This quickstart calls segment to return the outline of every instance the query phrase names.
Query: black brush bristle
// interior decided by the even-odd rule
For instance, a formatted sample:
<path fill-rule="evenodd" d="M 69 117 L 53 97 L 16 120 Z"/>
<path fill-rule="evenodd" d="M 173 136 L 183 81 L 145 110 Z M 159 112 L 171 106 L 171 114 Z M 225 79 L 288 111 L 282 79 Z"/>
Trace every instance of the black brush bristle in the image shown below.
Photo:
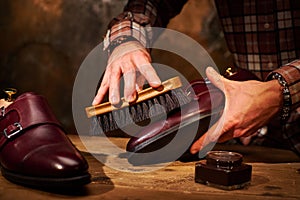
<path fill-rule="evenodd" d="M 165 113 L 169 113 L 174 110 L 179 108 L 184 105 L 190 102 L 191 100 L 184 92 L 181 88 L 179 88 L 168 92 L 148 100 L 135 104 L 129 106 L 118 110 L 115 110 L 109 113 L 105 113 L 97 116 L 94 120 L 92 130 L 93 131 L 92 135 L 98 135 L 104 133 L 108 133 L 122 128 L 131 124 L 136 123 L 142 122 L 159 116 Z M 96 124 L 95 119 L 96 119 L 98 124 Z M 154 106 L 159 105 L 161 106 Z M 163 107 L 164 109 L 160 108 Z"/>
<path fill-rule="evenodd" d="M 149 118 L 149 108 L 147 104 L 145 103 L 147 102 L 142 102 L 142 119 L 145 120 Z"/>
<path fill-rule="evenodd" d="M 144 114 L 142 108 L 142 107 L 139 103 L 136 107 L 136 113 L 140 113 L 137 115 L 136 116 L 136 122 L 140 122 L 145 119 L 147 118 L 145 117 L 144 119 Z"/>

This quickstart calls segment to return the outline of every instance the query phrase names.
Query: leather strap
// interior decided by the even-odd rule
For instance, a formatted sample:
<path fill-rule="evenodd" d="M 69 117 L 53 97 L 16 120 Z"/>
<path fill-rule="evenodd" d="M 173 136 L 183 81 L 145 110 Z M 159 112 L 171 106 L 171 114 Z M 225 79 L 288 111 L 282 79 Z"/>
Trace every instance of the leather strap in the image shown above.
<path fill-rule="evenodd" d="M 24 133 L 29 129 L 34 126 L 38 126 L 46 124 L 50 124 L 55 125 L 61 127 L 60 123 L 58 121 L 52 112 L 46 100 L 43 96 L 37 95 L 33 93 L 24 93 L 15 100 L 15 102 L 10 105 L 5 109 L 5 113 L 0 119 L 0 124 L 4 123 L 7 126 L 1 126 L 0 144 L 0 148 L 2 148 L 8 140 L 12 140 Z"/>

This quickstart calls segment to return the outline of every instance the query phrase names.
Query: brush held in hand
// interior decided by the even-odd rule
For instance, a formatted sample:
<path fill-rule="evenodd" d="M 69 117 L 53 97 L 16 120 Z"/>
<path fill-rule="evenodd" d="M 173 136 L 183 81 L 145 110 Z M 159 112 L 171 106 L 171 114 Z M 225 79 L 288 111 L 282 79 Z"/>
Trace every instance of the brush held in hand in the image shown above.
<path fill-rule="evenodd" d="M 138 96 L 137 100 L 133 103 L 128 103 L 122 97 L 120 105 L 114 106 L 108 102 L 94 106 L 88 107 L 86 109 L 87 116 L 90 118 L 93 117 L 97 119 L 95 126 L 100 126 L 102 130 L 95 129 L 92 134 L 95 135 L 110 132 L 122 128 L 131 124 L 136 123 L 142 122 L 148 120 L 153 117 L 158 116 L 164 113 L 168 113 L 177 108 L 179 108 L 183 105 L 191 101 L 184 93 L 182 89 L 181 90 L 182 85 L 181 81 L 179 77 L 174 77 L 163 82 L 159 88 L 154 88 L 150 87 L 142 91 L 138 92 Z M 161 109 L 161 105 L 165 109 Z M 159 104 L 160 106 L 154 106 Z"/>

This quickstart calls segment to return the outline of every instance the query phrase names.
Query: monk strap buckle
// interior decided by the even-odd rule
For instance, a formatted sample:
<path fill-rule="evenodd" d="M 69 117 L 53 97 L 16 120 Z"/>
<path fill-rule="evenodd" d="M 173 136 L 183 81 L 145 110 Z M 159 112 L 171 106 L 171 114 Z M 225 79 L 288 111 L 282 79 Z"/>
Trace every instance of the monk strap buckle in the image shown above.
<path fill-rule="evenodd" d="M 15 136 L 16 135 L 23 129 L 20 123 L 17 122 L 15 123 L 14 124 L 9 126 L 10 127 L 5 128 L 3 132 L 4 132 L 4 136 L 8 139 L 9 139 Z"/>

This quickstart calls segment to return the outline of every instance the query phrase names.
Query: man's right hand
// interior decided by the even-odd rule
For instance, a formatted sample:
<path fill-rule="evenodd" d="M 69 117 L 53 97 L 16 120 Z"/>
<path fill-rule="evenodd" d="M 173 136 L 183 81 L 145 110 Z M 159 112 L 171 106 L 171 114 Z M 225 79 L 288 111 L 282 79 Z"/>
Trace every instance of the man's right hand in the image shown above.
<path fill-rule="evenodd" d="M 151 87 L 156 88 L 161 85 L 161 81 L 151 63 L 151 58 L 149 54 L 145 48 L 138 42 L 132 41 L 122 44 L 114 49 L 108 61 L 107 67 L 102 81 L 99 89 L 93 101 L 92 105 L 96 105 L 101 103 L 106 93 L 109 92 L 109 99 L 110 103 L 114 105 L 120 103 L 120 82 L 122 75 L 124 78 L 124 97 L 126 102 L 132 102 L 136 100 L 137 96 L 137 91 L 141 90 L 146 79 Z"/>

